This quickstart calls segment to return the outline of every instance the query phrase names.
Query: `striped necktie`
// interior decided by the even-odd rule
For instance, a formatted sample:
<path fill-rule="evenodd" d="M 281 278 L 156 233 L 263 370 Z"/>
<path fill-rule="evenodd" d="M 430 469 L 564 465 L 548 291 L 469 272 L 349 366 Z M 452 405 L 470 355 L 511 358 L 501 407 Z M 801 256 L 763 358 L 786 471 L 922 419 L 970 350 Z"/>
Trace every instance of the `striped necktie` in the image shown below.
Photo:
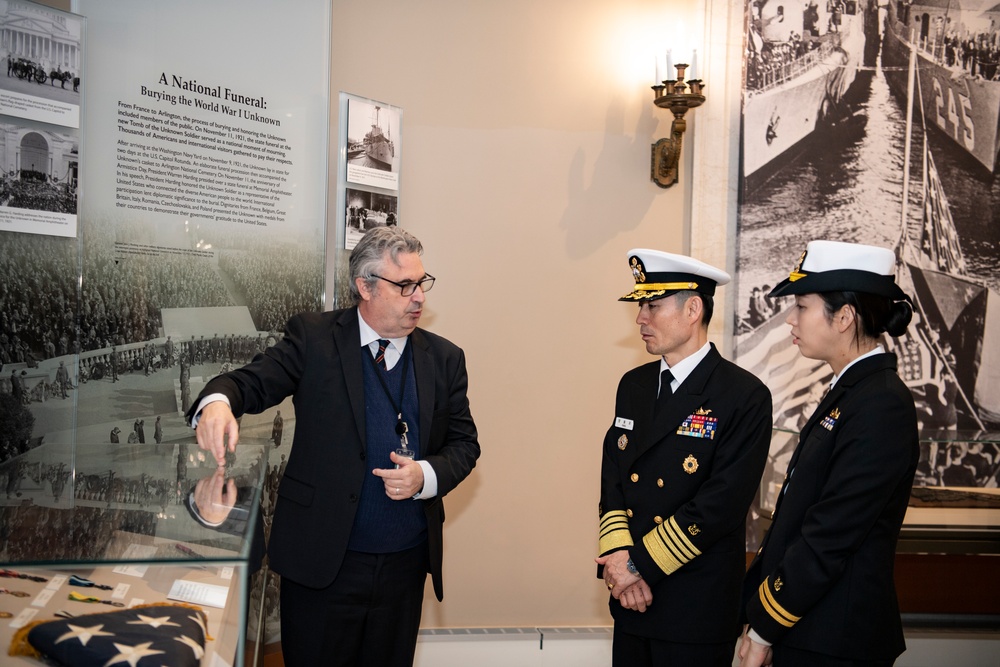
<path fill-rule="evenodd" d="M 389 341 L 385 339 L 378 339 L 378 350 L 375 359 L 376 363 L 384 370 L 387 370 L 385 355 L 386 350 L 389 344 Z"/>

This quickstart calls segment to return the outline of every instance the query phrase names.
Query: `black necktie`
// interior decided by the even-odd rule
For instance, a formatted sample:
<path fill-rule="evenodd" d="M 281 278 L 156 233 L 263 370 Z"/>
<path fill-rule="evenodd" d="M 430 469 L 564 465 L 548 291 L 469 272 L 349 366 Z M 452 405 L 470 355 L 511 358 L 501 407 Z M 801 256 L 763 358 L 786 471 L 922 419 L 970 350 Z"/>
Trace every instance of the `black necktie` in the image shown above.
<path fill-rule="evenodd" d="M 674 378 L 670 370 L 665 368 L 660 375 L 660 387 L 656 403 L 656 411 L 658 412 L 662 410 L 669 400 L 672 393 L 671 383 Z"/>
<path fill-rule="evenodd" d="M 376 363 L 385 371 L 387 368 L 385 357 L 385 352 L 389 344 L 389 341 L 385 339 L 378 339 L 378 351 L 375 358 Z"/>

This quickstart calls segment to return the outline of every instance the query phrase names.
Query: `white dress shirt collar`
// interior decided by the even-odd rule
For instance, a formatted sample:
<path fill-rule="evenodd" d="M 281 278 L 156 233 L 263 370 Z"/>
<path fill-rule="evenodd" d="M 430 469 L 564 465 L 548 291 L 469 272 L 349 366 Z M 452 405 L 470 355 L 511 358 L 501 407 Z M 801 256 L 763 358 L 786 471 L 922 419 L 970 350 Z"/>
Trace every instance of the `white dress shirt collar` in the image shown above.
<path fill-rule="evenodd" d="M 382 338 L 363 318 L 359 309 L 358 314 L 359 323 L 360 343 L 361 347 L 368 347 L 373 356 L 377 353 L 377 341 Z M 387 369 L 392 369 L 399 360 L 407 343 L 408 337 L 399 338 L 389 338 L 390 345 L 386 350 L 385 358 Z"/>
<path fill-rule="evenodd" d="M 711 344 L 707 341 L 704 346 L 694 353 L 680 361 L 673 366 L 668 366 L 665 360 L 661 357 L 660 368 L 660 372 L 669 368 L 674 379 L 671 383 L 672 392 L 675 392 L 680 385 L 693 371 L 708 354 L 711 348 Z"/>
<path fill-rule="evenodd" d="M 885 353 L 884 347 L 879 343 L 874 349 L 856 358 L 850 362 L 844 367 L 839 375 L 835 375 L 830 384 L 830 390 L 834 387 L 837 382 L 851 366 L 866 358 Z"/>

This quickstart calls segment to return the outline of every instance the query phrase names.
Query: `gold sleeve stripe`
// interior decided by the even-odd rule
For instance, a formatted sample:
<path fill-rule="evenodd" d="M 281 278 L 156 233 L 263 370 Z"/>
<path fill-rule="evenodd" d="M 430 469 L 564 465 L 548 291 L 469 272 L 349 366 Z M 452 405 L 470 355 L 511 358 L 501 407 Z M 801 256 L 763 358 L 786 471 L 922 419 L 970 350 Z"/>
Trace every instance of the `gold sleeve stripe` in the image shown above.
<path fill-rule="evenodd" d="M 643 538 L 643 542 L 651 557 L 660 569 L 667 574 L 671 574 L 680 568 L 684 563 L 676 559 L 671 551 L 667 548 L 659 534 L 660 526 L 654 530 L 649 532 Z"/>
<path fill-rule="evenodd" d="M 677 523 L 676 519 L 672 516 L 668 521 L 668 530 L 674 543 L 687 554 L 687 561 L 702 553 L 697 549 Z"/>
<path fill-rule="evenodd" d="M 765 611 L 777 622 L 782 625 L 790 628 L 802 618 L 802 617 L 793 615 L 786 610 L 773 598 L 768 584 L 770 579 L 768 578 L 759 586 L 759 595 Z"/>
<path fill-rule="evenodd" d="M 702 553 L 686 538 L 675 519 L 671 517 L 668 521 L 658 526 L 644 536 L 643 541 L 652 558 L 665 573 L 670 574 Z"/>
<path fill-rule="evenodd" d="M 617 510 L 606 513 L 600 522 L 599 543 L 599 553 L 604 554 L 610 551 L 633 546 L 633 541 L 628 526 L 628 518 L 625 511 Z"/>
<path fill-rule="evenodd" d="M 600 522 L 602 531 L 614 524 L 624 524 L 626 527 L 628 523 L 628 516 L 625 510 L 613 510 L 608 512 L 602 517 Z"/>

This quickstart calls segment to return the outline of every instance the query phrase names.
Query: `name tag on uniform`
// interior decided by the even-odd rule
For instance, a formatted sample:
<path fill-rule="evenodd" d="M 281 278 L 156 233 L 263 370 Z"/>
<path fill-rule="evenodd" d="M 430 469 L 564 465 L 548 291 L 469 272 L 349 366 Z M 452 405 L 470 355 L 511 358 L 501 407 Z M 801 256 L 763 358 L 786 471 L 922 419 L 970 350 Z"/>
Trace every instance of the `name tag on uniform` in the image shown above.
<path fill-rule="evenodd" d="M 626 430 L 632 430 L 634 425 L 634 421 L 630 419 L 620 418 L 622 417 L 616 417 L 615 422 L 615 427 L 622 428 Z"/>

